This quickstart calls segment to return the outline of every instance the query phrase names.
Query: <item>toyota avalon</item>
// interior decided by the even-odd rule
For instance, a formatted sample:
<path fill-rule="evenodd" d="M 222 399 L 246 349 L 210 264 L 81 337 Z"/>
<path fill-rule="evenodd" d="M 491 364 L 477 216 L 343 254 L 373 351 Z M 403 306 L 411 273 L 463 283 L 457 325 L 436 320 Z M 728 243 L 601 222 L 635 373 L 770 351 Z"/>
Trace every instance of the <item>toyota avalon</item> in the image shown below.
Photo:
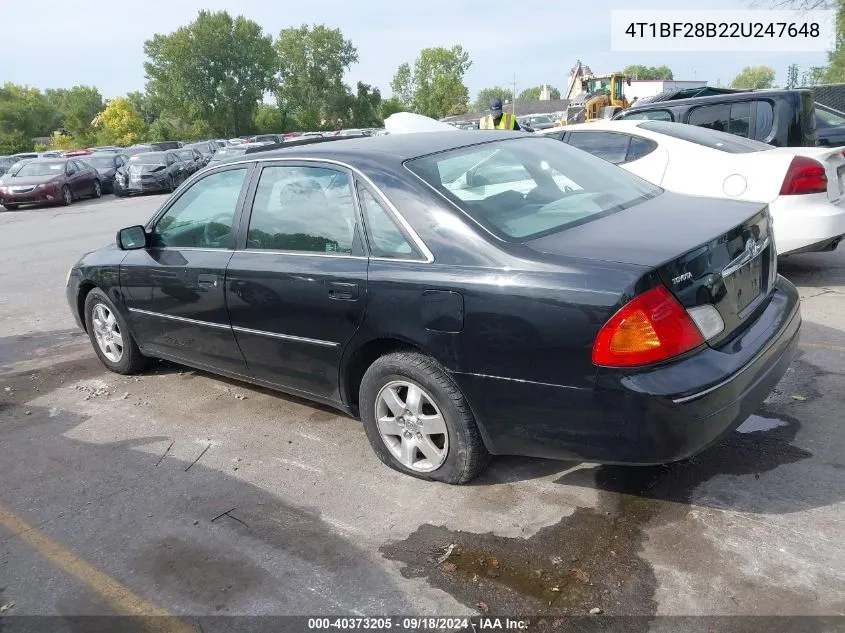
<path fill-rule="evenodd" d="M 85 255 L 70 271 L 66 291 L 71 311 L 106 368 L 125 375 L 142 370 L 151 358 L 162 358 L 321 402 L 359 417 L 376 455 L 387 465 L 409 475 L 451 483 L 467 483 L 483 469 L 491 453 L 644 465 L 681 460 L 720 440 L 758 408 L 784 374 L 796 351 L 801 321 L 796 287 L 778 275 L 771 219 L 765 204 L 687 196 L 662 190 L 594 156 L 557 141 L 516 132 L 449 131 L 340 140 L 239 156 L 194 174 L 146 224 L 119 230 L 115 245 Z"/>

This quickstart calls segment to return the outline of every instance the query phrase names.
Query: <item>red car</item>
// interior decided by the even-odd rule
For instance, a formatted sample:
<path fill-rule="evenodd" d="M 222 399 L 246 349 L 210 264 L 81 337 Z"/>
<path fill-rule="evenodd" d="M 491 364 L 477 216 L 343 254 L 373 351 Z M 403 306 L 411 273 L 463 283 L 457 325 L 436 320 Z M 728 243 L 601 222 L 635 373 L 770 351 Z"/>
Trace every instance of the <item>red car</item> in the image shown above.
<path fill-rule="evenodd" d="M 80 159 L 58 158 L 36 159 L 16 164 L 10 171 L 0 178 L 0 205 L 9 210 L 14 210 L 24 204 L 60 204 L 69 205 L 76 199 L 87 196 L 99 198 L 102 192 L 102 187 L 99 175 L 95 168 Z"/>

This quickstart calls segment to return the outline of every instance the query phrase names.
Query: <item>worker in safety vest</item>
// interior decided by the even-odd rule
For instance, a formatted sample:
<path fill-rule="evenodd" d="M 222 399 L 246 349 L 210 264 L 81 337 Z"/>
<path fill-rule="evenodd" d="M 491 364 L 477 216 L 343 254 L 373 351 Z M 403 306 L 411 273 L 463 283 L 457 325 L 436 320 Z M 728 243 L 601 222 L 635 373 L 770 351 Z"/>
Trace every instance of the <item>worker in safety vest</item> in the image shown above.
<path fill-rule="evenodd" d="M 491 102 L 490 114 L 480 120 L 479 129 L 521 130 L 516 120 L 516 117 L 511 114 L 503 112 L 502 102 L 500 98 L 496 98 Z"/>

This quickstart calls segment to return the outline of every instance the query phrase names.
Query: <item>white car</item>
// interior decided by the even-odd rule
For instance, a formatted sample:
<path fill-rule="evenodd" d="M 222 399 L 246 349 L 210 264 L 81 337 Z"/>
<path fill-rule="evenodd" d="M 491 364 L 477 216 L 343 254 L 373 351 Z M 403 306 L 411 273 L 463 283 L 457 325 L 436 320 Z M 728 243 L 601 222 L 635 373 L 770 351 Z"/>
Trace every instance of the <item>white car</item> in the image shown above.
<path fill-rule="evenodd" d="M 602 158 L 664 189 L 686 194 L 727 198 L 768 203 L 773 218 L 776 247 L 779 255 L 834 250 L 845 235 L 845 148 L 815 147 L 776 147 L 731 134 L 691 125 L 652 120 L 605 121 L 601 120 L 539 131 L 535 134 L 549 135 Z"/>

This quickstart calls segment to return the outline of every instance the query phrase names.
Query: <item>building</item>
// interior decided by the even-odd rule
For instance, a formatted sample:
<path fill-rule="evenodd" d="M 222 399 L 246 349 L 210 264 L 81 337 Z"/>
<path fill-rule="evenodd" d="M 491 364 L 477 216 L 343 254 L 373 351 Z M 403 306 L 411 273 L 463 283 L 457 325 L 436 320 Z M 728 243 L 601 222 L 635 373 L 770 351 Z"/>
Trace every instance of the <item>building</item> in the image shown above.
<path fill-rule="evenodd" d="M 639 80 L 631 79 L 631 85 L 623 84 L 623 93 L 629 102 L 635 99 L 639 100 L 648 97 L 652 97 L 660 93 L 691 88 L 703 87 L 707 86 L 707 81 L 661 80 Z"/>

